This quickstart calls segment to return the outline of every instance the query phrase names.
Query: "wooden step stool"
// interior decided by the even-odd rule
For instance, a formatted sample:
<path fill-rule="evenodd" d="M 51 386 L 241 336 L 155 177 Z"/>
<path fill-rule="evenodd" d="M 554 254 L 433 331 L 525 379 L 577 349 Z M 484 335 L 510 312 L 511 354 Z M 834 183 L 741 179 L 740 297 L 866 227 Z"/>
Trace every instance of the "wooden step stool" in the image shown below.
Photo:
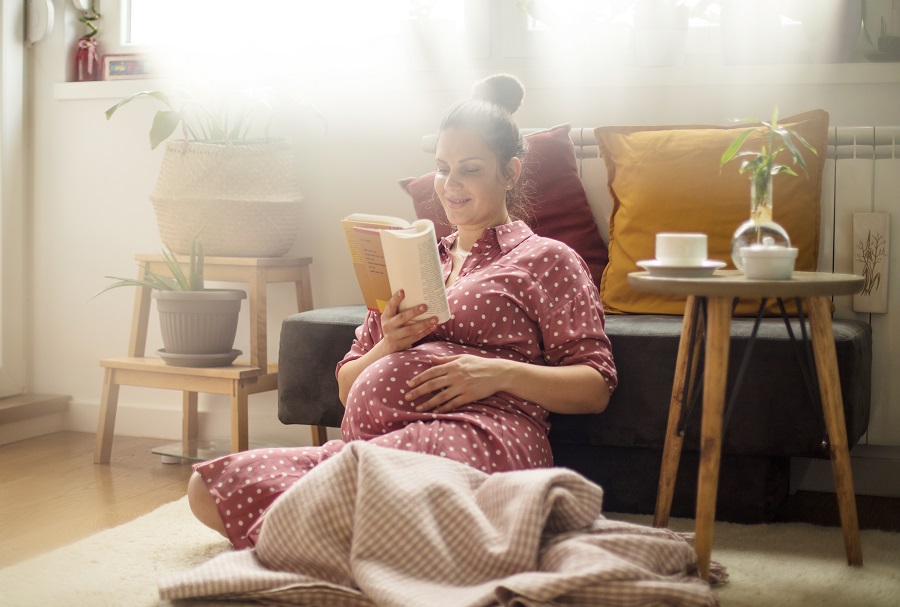
<path fill-rule="evenodd" d="M 119 390 L 121 385 L 178 390 L 183 392 L 182 440 L 184 448 L 196 441 L 198 434 L 197 400 L 199 392 L 231 395 L 231 452 L 248 449 L 248 395 L 277 389 L 277 364 L 267 362 L 267 287 L 268 283 L 295 282 L 298 312 L 313 308 L 309 270 L 312 258 L 255 258 L 205 257 L 204 279 L 212 281 L 248 283 L 249 287 L 250 361 L 239 360 L 228 366 L 201 368 L 171 366 L 157 356 L 145 357 L 150 308 L 151 292 L 150 287 L 136 287 L 136 291 L 128 357 L 101 359 L 104 376 L 94 459 L 96 464 L 107 464 L 110 460 Z M 138 278 L 143 279 L 148 272 L 168 273 L 162 255 L 140 254 L 135 257 L 139 265 Z M 179 255 L 178 259 L 187 269 L 188 257 Z"/>

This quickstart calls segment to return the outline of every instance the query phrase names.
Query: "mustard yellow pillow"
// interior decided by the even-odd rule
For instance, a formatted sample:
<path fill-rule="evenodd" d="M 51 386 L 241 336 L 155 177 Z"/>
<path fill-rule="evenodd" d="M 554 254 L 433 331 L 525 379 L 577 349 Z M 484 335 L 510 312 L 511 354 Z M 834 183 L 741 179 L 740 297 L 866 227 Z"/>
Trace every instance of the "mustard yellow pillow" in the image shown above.
<path fill-rule="evenodd" d="M 708 258 L 726 261 L 731 269 L 731 238 L 737 227 L 750 216 L 750 182 L 747 176 L 739 174 L 739 161 L 733 161 L 720 169 L 720 158 L 737 134 L 749 126 L 602 126 L 594 130 L 608 173 L 608 187 L 613 203 L 609 226 L 609 260 L 601 279 L 600 291 L 605 309 L 613 313 L 683 314 L 684 297 L 636 292 L 627 285 L 627 274 L 641 269 L 636 262 L 654 258 L 655 234 L 659 232 L 702 232 L 708 234 Z M 779 175 L 774 178 L 773 220 L 785 227 L 793 246 L 799 249 L 795 269 L 813 272 L 817 266 L 822 178 L 827 143 L 828 115 L 824 110 L 814 110 L 779 121 L 806 139 L 819 153 L 802 150 L 809 172 L 805 174 L 798 168 L 798 176 Z M 737 306 L 736 315 L 755 314 L 758 302 L 746 301 Z M 758 149 L 762 144 L 762 135 L 753 135 L 744 149 Z M 790 156 L 784 151 L 783 162 L 790 164 Z"/>

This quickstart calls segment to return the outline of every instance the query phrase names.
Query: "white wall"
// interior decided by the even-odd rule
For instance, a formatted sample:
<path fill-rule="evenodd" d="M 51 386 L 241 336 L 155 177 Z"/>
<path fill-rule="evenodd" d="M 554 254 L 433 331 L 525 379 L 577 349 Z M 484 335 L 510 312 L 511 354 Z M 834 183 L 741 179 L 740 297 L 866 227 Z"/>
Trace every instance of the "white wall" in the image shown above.
<path fill-rule="evenodd" d="M 470 82 L 496 70 L 517 72 L 529 91 L 518 118 L 522 126 L 547 126 L 568 121 L 581 127 L 608 124 L 721 123 L 732 117 L 767 116 L 776 103 L 784 116 L 820 106 L 830 112 L 833 125 L 900 125 L 900 64 L 812 66 L 650 68 L 583 71 L 576 80 L 548 72 L 524 69 L 519 61 L 493 61 L 476 72 L 418 73 L 403 81 L 374 80 L 363 74 L 304 85 L 328 120 L 328 133 L 315 129 L 298 143 L 306 220 L 291 254 L 313 257 L 313 295 L 317 308 L 361 302 L 338 223 L 349 212 L 380 212 L 412 217 L 410 202 L 395 180 L 428 171 L 431 162 L 420 150 L 420 136 L 433 130 L 447 106 L 467 95 Z M 31 280 L 29 296 L 30 387 L 32 392 L 69 394 L 73 399 L 66 427 L 94 432 L 101 389 L 100 358 L 126 354 L 133 294 L 125 289 L 91 300 L 90 296 L 106 284 L 105 275 L 133 275 L 135 254 L 161 249 L 148 193 L 153 189 L 162 151 L 150 151 L 146 140 L 152 108 L 131 106 L 107 123 L 103 112 L 121 96 L 124 85 L 140 91 L 142 83 L 95 83 L 59 86 L 66 73 L 64 27 L 57 27 L 52 39 L 31 50 L 31 103 L 34 135 L 30 245 Z M 116 433 L 177 439 L 180 435 L 180 396 L 174 392 L 122 388 Z M 307 441 L 304 428 L 283 428 L 276 418 L 274 393 L 251 397 L 251 440 Z M 269 289 L 270 358 L 276 359 L 280 320 L 294 309 L 293 291 L 283 284 Z M 228 435 L 228 409 L 223 399 L 201 396 L 203 435 Z M 245 318 L 236 346 L 246 352 L 249 346 Z M 154 321 L 148 351 L 162 347 Z"/>

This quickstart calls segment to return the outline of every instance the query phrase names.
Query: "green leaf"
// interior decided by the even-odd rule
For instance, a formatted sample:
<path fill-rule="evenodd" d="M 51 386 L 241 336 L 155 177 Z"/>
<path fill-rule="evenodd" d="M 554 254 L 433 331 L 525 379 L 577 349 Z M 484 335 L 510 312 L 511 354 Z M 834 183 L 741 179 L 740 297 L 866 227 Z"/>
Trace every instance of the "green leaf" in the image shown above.
<path fill-rule="evenodd" d="M 178 290 L 190 290 L 190 284 L 182 269 L 180 264 L 176 256 L 169 248 L 161 252 L 162 254 L 166 265 L 178 285 Z"/>
<path fill-rule="evenodd" d="M 798 175 L 793 169 L 786 165 L 777 165 L 771 169 L 771 174 L 775 175 L 783 173 L 794 176 Z"/>
<path fill-rule="evenodd" d="M 182 114 L 175 111 L 164 111 L 160 110 L 155 116 L 150 131 L 150 139 L 151 149 L 155 149 L 158 145 L 167 139 L 174 132 L 178 125 L 182 120 Z"/>
<path fill-rule="evenodd" d="M 91 300 L 101 294 L 116 288 L 131 286 L 140 286 L 158 290 L 173 290 L 174 281 L 168 278 L 149 273 L 144 280 L 132 278 L 124 278 L 112 276 L 105 276 L 105 278 L 111 279 L 117 281 L 109 285 L 91 296 Z"/>
<path fill-rule="evenodd" d="M 732 159 L 753 132 L 753 130 L 749 129 L 741 133 L 734 139 L 729 147 L 723 154 L 720 160 L 720 167 Z"/>
<path fill-rule="evenodd" d="M 139 97 L 151 97 L 156 99 L 161 102 L 169 108 L 174 109 L 167 95 L 160 91 L 141 91 L 123 99 L 113 106 L 106 110 L 105 114 L 108 121 L 113 116 L 118 109 Z"/>
<path fill-rule="evenodd" d="M 190 290 L 204 290 L 204 263 L 205 263 L 202 240 L 200 240 L 200 230 L 198 233 L 191 239 L 190 246 L 190 258 L 189 262 L 190 270 L 189 276 Z"/>

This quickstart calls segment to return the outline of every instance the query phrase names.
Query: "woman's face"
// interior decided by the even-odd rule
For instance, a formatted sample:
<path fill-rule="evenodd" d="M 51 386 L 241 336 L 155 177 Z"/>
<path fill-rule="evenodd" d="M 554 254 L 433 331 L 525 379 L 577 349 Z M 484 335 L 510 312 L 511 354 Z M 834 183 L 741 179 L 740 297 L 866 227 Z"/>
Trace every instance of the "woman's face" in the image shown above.
<path fill-rule="evenodd" d="M 487 228 L 507 222 L 506 191 L 514 185 L 521 171 L 521 161 L 514 157 L 506 167 L 501 167 L 494 151 L 490 149 L 479 135 L 471 131 L 462 129 L 448 129 L 441 134 L 437 143 L 434 188 L 450 222 L 462 230 L 480 232 Z"/>

